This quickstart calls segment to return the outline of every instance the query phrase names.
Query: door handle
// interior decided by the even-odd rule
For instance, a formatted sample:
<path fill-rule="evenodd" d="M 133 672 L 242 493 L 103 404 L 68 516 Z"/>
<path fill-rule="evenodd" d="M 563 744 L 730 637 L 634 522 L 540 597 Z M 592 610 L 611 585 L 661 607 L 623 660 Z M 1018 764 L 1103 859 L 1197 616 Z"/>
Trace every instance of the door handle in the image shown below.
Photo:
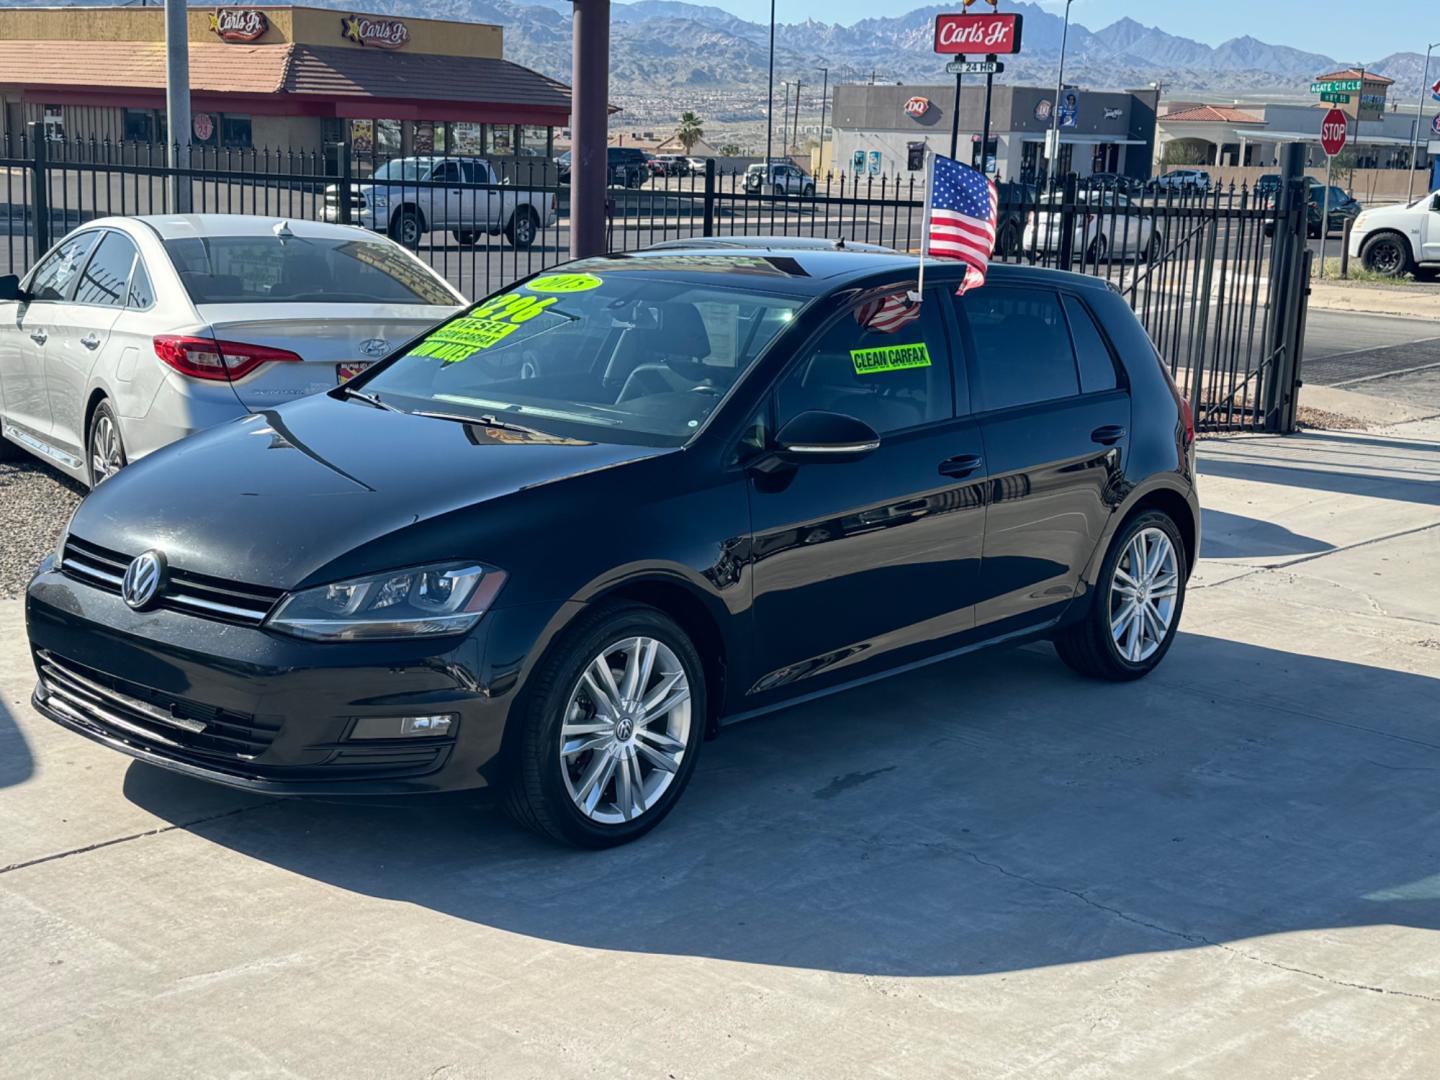
<path fill-rule="evenodd" d="M 81 344 L 92 351 L 98 348 L 101 343 L 100 338 L 94 332 L 81 339 Z"/>
<path fill-rule="evenodd" d="M 1092 441 L 1102 445 L 1114 445 L 1126 436 L 1127 432 L 1124 427 L 1117 425 L 1104 425 L 1094 430 L 1091 434 Z"/>
<path fill-rule="evenodd" d="M 953 457 L 941 462 L 939 466 L 939 472 L 943 475 L 958 478 L 969 476 L 981 468 L 983 461 L 981 456 L 974 454 L 965 454 Z"/>
<path fill-rule="evenodd" d="M 48 333 L 42 329 L 30 333 L 30 337 L 36 344 L 43 345 L 48 341 Z"/>

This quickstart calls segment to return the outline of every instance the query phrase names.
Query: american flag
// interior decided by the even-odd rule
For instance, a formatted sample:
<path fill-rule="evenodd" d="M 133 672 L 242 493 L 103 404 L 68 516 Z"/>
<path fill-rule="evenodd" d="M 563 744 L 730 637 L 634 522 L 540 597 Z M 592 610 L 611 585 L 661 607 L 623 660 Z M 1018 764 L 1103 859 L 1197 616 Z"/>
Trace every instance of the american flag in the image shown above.
<path fill-rule="evenodd" d="M 982 174 L 953 159 L 936 154 L 931 180 L 928 255 L 935 258 L 960 260 L 967 265 L 966 275 L 956 294 L 963 295 L 967 290 L 985 284 L 989 260 L 995 248 L 998 211 L 998 194 L 995 184 Z"/>
<path fill-rule="evenodd" d="M 920 303 L 913 303 L 903 294 L 893 294 L 870 300 L 860 305 L 855 312 L 855 317 L 860 326 L 866 330 L 881 333 L 894 333 L 921 316 Z"/>

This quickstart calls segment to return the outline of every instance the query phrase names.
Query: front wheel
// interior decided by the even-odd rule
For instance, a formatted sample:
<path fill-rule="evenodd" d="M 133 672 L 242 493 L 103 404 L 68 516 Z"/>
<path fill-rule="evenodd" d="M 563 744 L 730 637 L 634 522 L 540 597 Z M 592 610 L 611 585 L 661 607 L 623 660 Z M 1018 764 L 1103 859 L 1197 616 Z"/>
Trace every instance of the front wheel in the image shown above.
<path fill-rule="evenodd" d="M 394 213 L 388 229 L 390 237 L 405 247 L 412 250 L 418 248 L 424 231 L 423 220 L 418 210 L 412 207 L 405 207 Z"/>
<path fill-rule="evenodd" d="M 116 415 L 108 401 L 101 401 L 92 415 L 87 438 L 87 470 L 89 485 L 93 489 L 126 466 L 128 460 Z"/>
<path fill-rule="evenodd" d="M 1158 230 L 1152 232 L 1146 256 L 1147 262 L 1156 263 L 1163 259 L 1165 249 L 1164 238 Z"/>
<path fill-rule="evenodd" d="M 704 670 L 697 651 L 683 631 L 663 613 L 648 606 L 630 604 L 598 609 L 567 633 L 536 670 L 511 723 L 521 724 L 505 806 L 514 820 L 550 838 L 581 847 L 604 848 L 637 839 L 654 827 L 674 808 L 693 772 L 706 724 Z"/>
<path fill-rule="evenodd" d="M 1074 670 L 1089 677 L 1127 682 L 1145 676 L 1159 664 L 1173 643 L 1183 609 L 1187 576 L 1184 547 L 1174 521 L 1164 512 L 1150 511 L 1137 516 L 1117 534 L 1105 559 L 1090 608 L 1082 620 L 1062 630 L 1053 641 L 1061 659 Z"/>
<path fill-rule="evenodd" d="M 1400 277 L 1412 267 L 1412 259 L 1408 243 L 1405 238 L 1395 233 L 1383 233 L 1366 240 L 1360 255 L 1365 270 L 1387 277 Z"/>
<path fill-rule="evenodd" d="M 506 230 L 506 235 L 512 246 L 518 249 L 530 248 L 535 241 L 538 231 L 536 219 L 528 209 L 521 209 L 515 214 Z"/>
<path fill-rule="evenodd" d="M 478 238 L 478 233 L 466 230 L 458 230 L 453 232 L 454 239 L 459 246 L 468 247 L 473 246 L 476 242 Z"/>

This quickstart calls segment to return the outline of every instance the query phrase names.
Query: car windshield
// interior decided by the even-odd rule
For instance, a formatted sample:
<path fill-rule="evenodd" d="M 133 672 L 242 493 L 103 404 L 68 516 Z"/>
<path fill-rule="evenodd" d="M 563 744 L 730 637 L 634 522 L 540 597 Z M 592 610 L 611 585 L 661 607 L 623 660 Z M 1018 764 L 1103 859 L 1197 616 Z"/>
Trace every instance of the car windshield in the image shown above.
<path fill-rule="evenodd" d="M 570 272 L 543 275 L 490 298 L 442 325 L 363 382 L 363 390 L 400 409 L 492 420 L 553 435 L 655 446 L 679 446 L 690 440 L 740 377 L 793 319 L 806 301 L 753 289 L 675 280 L 654 271 Z"/>
<path fill-rule="evenodd" d="M 192 301 L 197 304 L 308 303 L 347 304 L 455 305 L 458 298 L 424 266 L 393 243 L 379 239 L 276 236 L 266 235 L 187 237 L 164 241 L 166 249 Z"/>
<path fill-rule="evenodd" d="M 427 158 L 406 158 L 391 161 L 375 170 L 372 179 L 384 181 L 413 181 L 421 179 L 423 174 L 427 173 L 433 161 Z"/>

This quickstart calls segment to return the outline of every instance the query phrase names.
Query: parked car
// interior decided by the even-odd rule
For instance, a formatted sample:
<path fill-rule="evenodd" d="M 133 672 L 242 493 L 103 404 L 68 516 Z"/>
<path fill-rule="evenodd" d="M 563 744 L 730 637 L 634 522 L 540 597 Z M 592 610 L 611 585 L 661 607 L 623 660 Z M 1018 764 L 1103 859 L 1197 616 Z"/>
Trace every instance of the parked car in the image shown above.
<path fill-rule="evenodd" d="M 385 233 L 408 248 L 415 249 L 427 231 L 450 231 L 460 245 L 474 244 L 481 234 L 504 235 L 515 248 L 529 248 L 540 235 L 541 230 L 556 223 L 557 207 L 554 192 L 530 190 L 501 181 L 487 161 L 475 157 L 421 157 L 394 159 L 378 168 L 369 182 L 352 184 L 351 223 Z M 326 186 L 323 219 L 328 222 L 341 221 L 339 185 Z"/>
<path fill-rule="evenodd" d="M 0 277 L 0 457 L 26 450 L 93 488 L 128 464 L 194 432 L 337 384 L 453 312 L 466 300 L 425 264 L 390 240 L 352 227 L 238 215 L 161 216 L 99 219 L 63 238 L 21 279 Z"/>
<path fill-rule="evenodd" d="M 664 155 L 656 155 L 651 161 L 651 171 L 653 175 L 670 176 L 688 176 L 691 171 L 690 160 L 680 155 L 666 154 Z"/>
<path fill-rule="evenodd" d="M 1328 187 L 1328 214 L 1326 208 L 1327 188 L 1316 181 L 1308 187 L 1307 220 L 1307 235 L 1311 238 L 1320 238 L 1322 234 L 1321 217 L 1328 217 L 1328 233 L 1343 232 L 1347 222 L 1358 217 L 1363 209 L 1362 205 L 1342 189 L 1334 186 Z M 1273 236 L 1275 222 L 1271 220 L 1266 222 L 1264 235 Z M 1278 191 L 1278 187 L 1269 191 L 1268 198 L 1273 200 Z"/>
<path fill-rule="evenodd" d="M 996 253 L 1005 256 L 1014 256 L 1022 250 L 1022 241 L 1027 216 L 1036 205 L 1038 194 L 1034 184 L 1003 181 L 997 184 L 997 210 Z"/>
<path fill-rule="evenodd" d="M 1157 192 L 1176 191 L 1209 191 L 1212 185 L 1212 179 L 1207 171 L 1196 169 L 1176 169 L 1150 180 L 1147 186 L 1149 190 Z"/>
<path fill-rule="evenodd" d="M 1094 174 L 1080 180 L 1081 186 L 1114 190 L 1130 195 L 1135 195 L 1143 193 L 1146 187 L 1147 181 L 1142 179 L 1120 174 L 1103 172 Z"/>
<path fill-rule="evenodd" d="M 1283 185 L 1283 177 L 1278 173 L 1262 175 L 1256 182 L 1252 190 L 1252 194 L 1273 200 L 1279 193 Z M 1307 175 L 1304 179 L 1309 190 L 1313 193 L 1325 186 L 1320 181 Z"/>
<path fill-rule="evenodd" d="M 700 156 L 689 156 L 685 160 L 691 172 L 704 173 L 706 169 L 708 158 Z"/>
<path fill-rule="evenodd" d="M 768 167 L 760 162 L 748 166 L 743 178 L 743 189 L 750 194 L 768 194 L 778 196 L 799 195 L 805 197 L 814 197 L 815 185 L 813 178 L 806 176 L 798 166 L 786 163 L 771 163 Z"/>
<path fill-rule="evenodd" d="M 1358 259 L 1366 269 L 1379 274 L 1395 277 L 1408 273 L 1440 270 L 1440 189 L 1414 203 L 1366 210 L 1358 215 L 1351 233 L 1350 256 Z"/>
<path fill-rule="evenodd" d="M 56 723 L 146 762 L 238 788 L 277 794 L 398 794 L 491 786 L 518 821 L 559 840 L 596 848 L 638 838 L 670 813 L 693 775 L 704 738 L 722 724 L 996 643 L 1048 638 L 1071 667 L 1100 679 L 1133 680 L 1155 669 L 1175 640 L 1199 535 L 1191 416 L 1133 311 L 1103 279 L 996 264 L 985 287 L 955 297 L 963 266 L 929 266 L 922 305 L 908 309 L 916 261 L 900 255 L 754 251 L 637 252 L 557 266 L 485 300 L 346 384 L 206 433 L 127 469 L 85 500 L 27 591 L 27 627 L 39 678 L 33 704 Z"/>
<path fill-rule="evenodd" d="M 1163 253 L 1164 239 L 1152 215 L 1143 212 L 1124 194 L 1108 190 L 1094 190 L 1082 187 L 1076 193 L 1077 208 L 1073 214 L 1073 233 L 1072 250 L 1076 256 L 1092 262 L 1101 262 L 1113 256 L 1132 256 L 1138 254 L 1146 258 L 1157 258 Z M 1060 251 L 1064 221 L 1064 192 L 1055 191 L 1040 198 L 1041 209 L 1029 216 L 1022 240 L 1022 250 L 1042 252 Z"/>
<path fill-rule="evenodd" d="M 709 250 L 713 249 L 742 250 L 763 249 L 767 251 L 793 250 L 816 251 L 821 250 L 897 254 L 896 249 L 878 244 L 858 241 L 841 236 L 832 238 L 803 235 L 748 236 L 744 235 L 717 235 L 708 237 L 677 238 L 648 245 L 644 250 Z"/>
<path fill-rule="evenodd" d="M 650 167 L 647 157 L 641 149 L 632 147 L 607 147 L 607 159 L 611 184 L 628 188 L 639 188 L 650 174 Z"/>

